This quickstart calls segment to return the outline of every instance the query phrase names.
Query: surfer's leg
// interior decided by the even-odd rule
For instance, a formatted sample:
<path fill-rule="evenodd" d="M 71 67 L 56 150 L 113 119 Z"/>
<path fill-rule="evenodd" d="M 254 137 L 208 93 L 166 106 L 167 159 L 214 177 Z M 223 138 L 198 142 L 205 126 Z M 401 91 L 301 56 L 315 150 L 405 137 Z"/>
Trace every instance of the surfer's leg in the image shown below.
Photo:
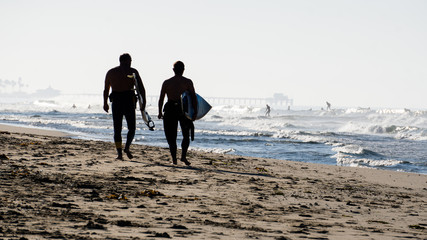
<path fill-rule="evenodd" d="M 118 155 L 117 159 L 122 159 L 122 136 L 121 138 L 122 124 L 123 117 L 122 113 L 116 104 L 113 101 L 112 108 L 113 121 L 114 131 L 114 140 Z"/>
<path fill-rule="evenodd" d="M 182 143 L 181 144 L 182 150 L 181 161 L 185 163 L 187 166 L 191 164 L 186 158 L 187 151 L 189 147 L 190 143 L 190 131 L 192 122 L 186 118 L 184 117 L 180 119 L 180 124 L 183 137 Z"/>
<path fill-rule="evenodd" d="M 173 162 L 173 164 L 177 164 L 176 151 L 177 153 L 177 146 L 176 141 L 177 137 L 177 133 L 178 119 L 177 119 L 173 116 L 168 115 L 165 111 L 165 115 L 163 119 L 165 136 L 168 143 Z"/>
<path fill-rule="evenodd" d="M 132 159 L 133 157 L 130 151 L 130 146 L 134 138 L 136 129 L 136 120 L 135 111 L 134 109 L 130 109 L 130 110 L 126 112 L 125 117 L 127 123 L 128 129 L 127 138 L 124 151 L 127 155 L 129 159 Z"/>

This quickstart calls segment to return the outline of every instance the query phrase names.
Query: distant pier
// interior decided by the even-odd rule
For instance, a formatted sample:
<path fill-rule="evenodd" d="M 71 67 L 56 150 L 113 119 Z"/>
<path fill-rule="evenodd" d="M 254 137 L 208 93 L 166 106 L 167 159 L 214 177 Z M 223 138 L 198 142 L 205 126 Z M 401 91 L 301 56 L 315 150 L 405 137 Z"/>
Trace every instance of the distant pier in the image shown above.
<path fill-rule="evenodd" d="M 267 104 L 271 106 L 280 107 L 288 107 L 293 106 L 293 100 L 282 94 L 274 94 L 272 98 L 242 98 L 220 97 L 204 97 L 207 102 L 214 106 L 217 105 L 235 105 L 256 106 L 264 106 Z M 152 105 L 157 104 L 158 100 L 158 96 L 147 96 L 147 102 Z"/>

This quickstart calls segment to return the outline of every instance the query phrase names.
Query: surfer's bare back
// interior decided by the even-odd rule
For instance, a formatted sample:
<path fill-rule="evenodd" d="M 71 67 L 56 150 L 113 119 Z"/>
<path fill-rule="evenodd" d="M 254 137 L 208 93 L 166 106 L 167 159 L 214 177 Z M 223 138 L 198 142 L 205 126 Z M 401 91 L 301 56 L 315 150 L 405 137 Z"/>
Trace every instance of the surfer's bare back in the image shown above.
<path fill-rule="evenodd" d="M 184 69 L 182 69 L 182 74 L 180 70 L 176 70 L 174 66 L 175 76 L 163 82 L 159 102 L 159 113 L 158 117 L 160 120 L 163 116 L 162 109 L 165 95 L 167 95 L 168 101 L 179 102 L 181 101 L 181 96 L 185 91 L 189 91 L 191 95 L 193 104 L 195 102 L 195 109 L 197 112 L 197 100 L 194 87 L 192 80 L 182 76 Z M 178 62 L 174 64 L 176 65 L 178 63 Z M 178 71 L 178 75 L 176 71 Z M 193 114 L 196 115 L 198 114 Z"/>
<path fill-rule="evenodd" d="M 129 54 L 124 54 L 120 56 L 120 66 L 110 69 L 107 73 L 105 80 L 105 84 L 103 96 L 104 98 L 104 104 L 103 108 L 107 113 L 109 111 L 108 98 L 110 89 L 111 87 L 112 92 L 121 92 L 132 91 L 135 85 L 135 81 L 133 77 L 133 73 L 135 73 L 136 78 L 140 87 L 140 91 L 143 98 L 143 105 L 145 110 L 146 99 L 144 86 L 142 82 L 141 78 L 137 70 L 131 67 L 131 58 Z"/>

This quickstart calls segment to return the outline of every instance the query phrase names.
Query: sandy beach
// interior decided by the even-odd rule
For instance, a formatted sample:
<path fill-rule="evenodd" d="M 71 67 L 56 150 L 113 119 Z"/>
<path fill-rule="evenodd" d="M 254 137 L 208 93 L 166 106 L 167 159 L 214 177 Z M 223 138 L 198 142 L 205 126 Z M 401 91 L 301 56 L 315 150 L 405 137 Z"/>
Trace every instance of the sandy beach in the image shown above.
<path fill-rule="evenodd" d="M 115 160 L 115 151 L 113 143 L 75 139 L 54 131 L 32 130 L 0 125 L 0 140 L 2 147 L 0 151 L 0 235 L 3 239 L 234 239 L 427 239 L 427 175 L 359 168 L 355 168 L 206 153 L 193 151 L 189 153 L 190 168 L 181 163 L 176 166 L 171 163 L 168 149 L 138 145 L 131 145 L 135 159 Z"/>

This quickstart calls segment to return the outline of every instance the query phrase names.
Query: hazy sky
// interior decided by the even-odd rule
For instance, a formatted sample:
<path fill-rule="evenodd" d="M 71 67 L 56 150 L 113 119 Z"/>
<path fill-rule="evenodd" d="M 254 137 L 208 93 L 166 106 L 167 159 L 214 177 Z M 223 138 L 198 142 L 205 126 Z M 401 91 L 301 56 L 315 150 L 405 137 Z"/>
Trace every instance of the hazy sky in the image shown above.
<path fill-rule="evenodd" d="M 0 78 L 17 81 L 20 77 L 29 87 L 25 90 L 30 91 L 50 86 L 66 93 L 102 93 L 105 75 L 109 69 L 118 65 L 118 56 L 127 51 L 133 58 L 132 66 L 139 70 L 149 95 L 158 95 L 163 81 L 173 75 L 172 66 L 176 60 L 182 60 L 186 65 L 185 75 L 194 81 L 197 92 L 204 96 L 270 97 L 275 93 L 282 93 L 294 99 L 294 105 L 323 106 L 326 100 L 335 106 L 366 107 L 427 108 L 427 1 L 403 0 L 310 0 L 221 0 L 207 1 L 195 0 L 135 1 L 119 0 L 115 1 L 99 0 L 0 0 Z"/>

